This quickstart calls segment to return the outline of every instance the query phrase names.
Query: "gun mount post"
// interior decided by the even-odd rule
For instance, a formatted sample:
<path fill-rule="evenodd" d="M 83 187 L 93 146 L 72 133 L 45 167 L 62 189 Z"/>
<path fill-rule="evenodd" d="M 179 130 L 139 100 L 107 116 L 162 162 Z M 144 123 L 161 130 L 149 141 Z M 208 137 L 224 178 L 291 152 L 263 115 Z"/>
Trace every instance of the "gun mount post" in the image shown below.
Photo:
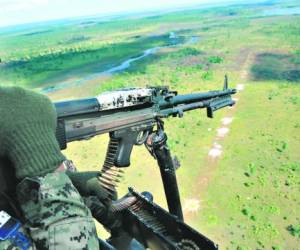
<path fill-rule="evenodd" d="M 178 217 L 179 220 L 183 221 L 183 216 L 180 198 L 177 182 L 174 163 L 171 155 L 170 150 L 167 145 L 167 135 L 161 127 L 160 129 L 153 133 L 149 136 L 146 142 L 146 146 L 149 151 L 152 155 L 157 161 L 159 166 L 164 188 L 165 193 L 167 201 L 169 212 L 174 215 Z"/>

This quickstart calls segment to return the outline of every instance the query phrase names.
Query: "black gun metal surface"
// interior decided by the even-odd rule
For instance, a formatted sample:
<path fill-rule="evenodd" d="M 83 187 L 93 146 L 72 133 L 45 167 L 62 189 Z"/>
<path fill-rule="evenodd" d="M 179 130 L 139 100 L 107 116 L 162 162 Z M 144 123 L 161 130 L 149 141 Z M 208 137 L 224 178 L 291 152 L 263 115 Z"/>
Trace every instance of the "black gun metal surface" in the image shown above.
<path fill-rule="evenodd" d="M 124 215 L 124 228 L 131 236 L 139 241 L 145 248 L 149 248 L 152 250 L 181 250 L 185 249 L 194 250 L 217 250 L 219 247 L 206 237 L 195 230 L 174 216 L 170 214 L 158 205 L 147 199 L 142 195 L 130 188 L 130 193 L 136 197 L 142 204 L 140 209 L 137 211 L 127 210 Z"/>
<path fill-rule="evenodd" d="M 176 176 L 174 163 L 169 149 L 167 145 L 167 136 L 165 132 L 161 129 L 156 132 L 150 135 L 147 141 L 147 146 L 150 151 L 157 161 L 159 166 L 164 188 L 170 213 L 177 216 L 179 220 L 183 220 L 183 215 L 182 211 L 180 198 L 179 193 Z"/>

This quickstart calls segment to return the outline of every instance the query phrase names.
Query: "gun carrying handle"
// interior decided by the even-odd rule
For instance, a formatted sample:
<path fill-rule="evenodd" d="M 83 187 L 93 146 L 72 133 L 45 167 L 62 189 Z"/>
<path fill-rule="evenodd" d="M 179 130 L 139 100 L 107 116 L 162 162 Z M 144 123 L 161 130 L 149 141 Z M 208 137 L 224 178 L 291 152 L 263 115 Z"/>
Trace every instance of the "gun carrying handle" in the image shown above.
<path fill-rule="evenodd" d="M 118 143 L 116 153 L 114 160 L 114 163 L 116 167 L 126 167 L 130 166 L 130 158 L 133 147 L 133 146 L 136 142 L 139 132 L 135 131 L 131 131 L 127 129 L 123 129 L 125 130 L 121 130 L 110 132 L 110 138 L 114 140 L 118 140 Z"/>

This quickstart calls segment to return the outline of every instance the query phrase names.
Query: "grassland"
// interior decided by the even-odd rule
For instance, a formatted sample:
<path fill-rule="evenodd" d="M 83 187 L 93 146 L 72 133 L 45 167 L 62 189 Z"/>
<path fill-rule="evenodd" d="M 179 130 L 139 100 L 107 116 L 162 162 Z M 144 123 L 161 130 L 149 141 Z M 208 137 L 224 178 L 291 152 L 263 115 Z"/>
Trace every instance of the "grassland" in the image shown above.
<path fill-rule="evenodd" d="M 62 90 L 49 94 L 54 100 L 66 98 L 93 95 L 103 91 L 129 86 L 166 85 L 183 93 L 221 88 L 224 74 L 229 74 L 231 85 L 244 84 L 245 89 L 237 95 L 238 101 L 234 109 L 217 112 L 214 120 L 207 120 L 204 111 L 194 111 L 185 115 L 183 119 L 173 118 L 165 121 L 171 150 L 181 161 L 182 166 L 177 172 L 184 207 L 191 200 L 200 201 L 200 207 L 193 212 L 185 210 L 186 222 L 220 244 L 221 249 L 248 249 L 297 250 L 300 244 L 299 192 L 300 176 L 300 79 L 299 75 L 300 55 L 300 16 L 263 16 L 262 11 L 283 6 L 298 7 L 297 1 L 285 1 L 274 5 L 255 5 L 185 11 L 136 19 L 125 19 L 108 22 L 99 21 L 81 22 L 70 25 L 60 25 L 17 32 L 0 32 L 0 85 L 18 84 L 32 89 L 72 77 L 77 78 L 106 69 L 126 59 L 140 54 L 144 49 L 168 44 L 168 33 L 174 31 L 182 37 L 197 36 L 201 39 L 196 43 L 161 49 L 155 54 L 135 63 L 124 72 L 87 82 L 82 86 Z M 135 147 L 132 156 L 132 165 L 127 171 L 118 190 L 122 196 L 129 185 L 140 191 L 147 190 L 153 192 L 156 202 L 166 207 L 159 171 L 154 161 L 143 147 Z M 71 143 L 65 153 L 83 170 L 100 168 L 106 150 L 107 136 L 100 136 L 89 141 Z M 217 137 L 217 130 L 223 117 L 233 117 L 229 134 L 224 138 Z M 212 159 L 207 155 L 214 142 L 219 143 L 224 151 L 219 159 Z"/>

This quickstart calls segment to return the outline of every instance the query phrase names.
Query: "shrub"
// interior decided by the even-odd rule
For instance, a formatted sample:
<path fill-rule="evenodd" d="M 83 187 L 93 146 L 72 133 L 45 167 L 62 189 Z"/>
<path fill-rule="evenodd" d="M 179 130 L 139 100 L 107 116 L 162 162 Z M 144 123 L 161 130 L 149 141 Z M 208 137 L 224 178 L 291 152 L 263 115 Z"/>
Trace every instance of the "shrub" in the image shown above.
<path fill-rule="evenodd" d="M 291 235 L 296 236 L 300 238 L 300 223 L 298 226 L 290 225 L 287 227 L 287 229 L 290 233 Z"/>
<path fill-rule="evenodd" d="M 212 56 L 208 58 L 208 62 L 211 63 L 213 63 L 218 64 L 223 62 L 223 58 L 222 58 L 218 56 Z"/>
<path fill-rule="evenodd" d="M 205 72 L 201 75 L 201 78 L 204 80 L 211 80 L 213 77 L 213 72 L 209 70 Z"/>

